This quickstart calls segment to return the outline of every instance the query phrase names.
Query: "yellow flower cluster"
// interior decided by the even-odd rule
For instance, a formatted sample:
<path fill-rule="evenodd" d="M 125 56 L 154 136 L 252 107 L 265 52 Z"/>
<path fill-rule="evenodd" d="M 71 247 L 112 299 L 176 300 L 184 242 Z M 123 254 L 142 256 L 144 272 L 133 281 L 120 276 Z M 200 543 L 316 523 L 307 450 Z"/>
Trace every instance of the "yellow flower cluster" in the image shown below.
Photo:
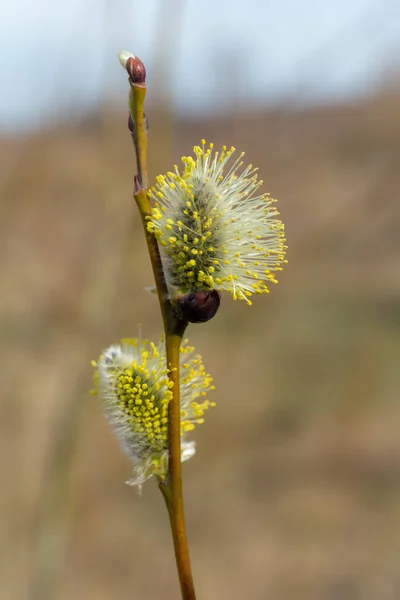
<path fill-rule="evenodd" d="M 166 474 L 168 466 L 168 404 L 172 397 L 171 389 L 172 385 L 168 377 L 164 344 L 162 338 L 158 346 L 151 342 L 135 338 L 122 340 L 120 345 L 113 345 L 102 354 L 98 362 L 94 362 L 96 391 L 104 404 L 105 411 L 120 440 L 135 464 L 134 476 L 130 483 L 140 484 L 152 475 L 162 477 Z M 181 347 L 181 365 L 180 363 L 182 460 L 189 458 L 194 454 L 194 442 L 185 441 L 185 434 L 204 421 L 204 413 L 212 404 L 206 398 L 207 393 L 214 389 L 211 377 L 206 372 L 200 355 L 193 356 L 194 348 L 183 343 Z"/>
<path fill-rule="evenodd" d="M 183 173 L 175 165 L 175 171 L 158 177 L 156 186 L 151 192 L 155 202 L 147 229 L 154 233 L 160 245 L 166 281 L 172 297 L 182 294 L 212 289 L 229 291 L 235 299 L 244 299 L 251 305 L 250 297 L 254 294 L 269 293 L 268 283 L 277 283 L 275 272 L 282 270 L 286 250 L 283 223 L 277 218 L 278 213 L 274 205 L 276 201 L 267 194 L 257 194 L 263 182 L 258 180 L 256 170 L 251 165 L 238 172 L 242 165 L 243 152 L 228 169 L 228 164 L 235 150 L 224 146 L 221 151 L 213 153 L 213 143 L 206 147 L 204 139 L 201 146 L 194 146 L 195 157 L 182 157 Z"/>

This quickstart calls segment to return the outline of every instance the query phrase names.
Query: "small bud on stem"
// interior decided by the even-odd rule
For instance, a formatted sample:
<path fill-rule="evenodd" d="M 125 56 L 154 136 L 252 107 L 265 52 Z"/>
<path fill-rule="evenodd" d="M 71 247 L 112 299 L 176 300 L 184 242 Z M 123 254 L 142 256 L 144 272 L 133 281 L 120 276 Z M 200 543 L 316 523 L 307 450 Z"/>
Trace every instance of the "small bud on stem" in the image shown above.
<path fill-rule="evenodd" d="M 146 70 L 142 61 L 137 57 L 127 51 L 123 51 L 118 54 L 118 58 L 121 65 L 127 72 L 129 76 L 130 84 L 145 84 L 146 74 Z"/>
<path fill-rule="evenodd" d="M 135 125 L 132 117 L 129 111 L 128 122 L 128 128 L 131 134 L 134 134 L 135 130 Z"/>
<path fill-rule="evenodd" d="M 220 293 L 214 289 L 209 291 L 202 291 L 179 295 L 176 299 L 176 304 L 179 315 L 187 321 L 193 323 L 207 322 L 214 317 L 220 305 Z"/>
<path fill-rule="evenodd" d="M 146 70 L 141 60 L 137 57 L 129 57 L 126 62 L 126 69 L 128 73 L 130 79 L 130 83 L 135 84 L 144 84 L 146 77 Z"/>

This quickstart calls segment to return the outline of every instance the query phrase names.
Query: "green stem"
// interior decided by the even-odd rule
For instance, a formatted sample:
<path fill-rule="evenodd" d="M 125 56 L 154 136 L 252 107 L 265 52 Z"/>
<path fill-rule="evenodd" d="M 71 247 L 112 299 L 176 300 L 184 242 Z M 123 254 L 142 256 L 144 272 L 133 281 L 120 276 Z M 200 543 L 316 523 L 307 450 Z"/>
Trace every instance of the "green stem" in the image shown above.
<path fill-rule="evenodd" d="M 154 235 L 147 230 L 148 219 L 151 215 L 151 211 L 149 199 L 147 192 L 139 187 L 139 190 L 134 195 L 140 214 L 144 231 L 155 282 L 162 315 L 165 334 L 169 323 L 173 324 L 176 320 L 171 304 L 168 298 L 168 292 L 163 273 L 163 269 L 158 245 Z M 139 182 L 135 181 L 136 185 L 140 186 Z"/>
<path fill-rule="evenodd" d="M 130 111 L 134 124 L 134 132 L 132 135 L 136 153 L 137 169 L 141 185 L 144 189 L 148 189 L 147 156 L 147 148 L 148 142 L 144 108 L 144 104 L 146 92 L 146 88 L 145 84 L 131 84 L 131 88 L 129 96 L 129 105 Z"/>
<path fill-rule="evenodd" d="M 171 487 L 165 482 L 160 481 L 159 484 L 160 491 L 162 492 L 168 511 L 173 538 L 176 561 L 181 590 L 181 595 L 183 600 L 196 600 L 196 598 L 191 570 L 189 552 L 186 535 L 182 495 L 180 492 L 180 501 L 177 505 L 176 499 L 174 502 L 172 495 Z"/>
<path fill-rule="evenodd" d="M 168 423 L 170 459 L 169 464 L 169 472 L 165 481 L 160 481 L 159 486 L 165 500 L 169 515 L 174 545 L 175 555 L 183 600 L 195 600 L 195 594 L 191 570 L 184 515 L 184 509 L 182 487 L 181 462 L 180 409 L 180 387 L 179 370 L 180 348 L 185 328 L 177 322 L 174 330 L 166 332 L 167 363 L 170 369 L 169 377 L 173 384 L 173 397 L 169 405 L 169 419 Z"/>
<path fill-rule="evenodd" d="M 168 438 L 169 460 L 168 474 L 165 479 L 159 482 L 159 486 L 165 500 L 169 515 L 174 545 L 175 555 L 181 590 L 182 600 L 196 600 L 191 570 L 184 515 L 181 467 L 181 434 L 180 411 L 180 347 L 187 323 L 177 316 L 169 299 L 158 245 L 154 234 L 147 230 L 148 219 L 151 215 L 151 208 L 147 188 L 147 136 L 144 109 L 144 103 L 146 88 L 144 84 L 135 84 L 131 83 L 131 89 L 129 101 L 131 115 L 134 122 L 134 132 L 132 136 L 136 152 L 138 175 L 135 179 L 135 189 L 134 196 L 141 216 L 161 310 L 164 327 L 167 365 L 169 370 L 168 376 L 172 384 L 172 396 L 168 408 Z"/>

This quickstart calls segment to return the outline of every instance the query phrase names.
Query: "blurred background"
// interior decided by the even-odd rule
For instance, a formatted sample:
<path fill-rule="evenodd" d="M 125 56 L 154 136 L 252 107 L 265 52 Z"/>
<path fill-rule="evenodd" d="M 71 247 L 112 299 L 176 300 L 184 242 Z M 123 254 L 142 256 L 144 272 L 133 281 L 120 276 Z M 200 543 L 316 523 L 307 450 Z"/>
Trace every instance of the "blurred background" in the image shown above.
<path fill-rule="evenodd" d="M 6 600 L 178 599 L 179 593 L 166 510 L 154 481 L 145 485 L 141 498 L 124 483 L 132 470 L 105 422 L 98 399 L 88 396 L 92 375 L 90 363 L 110 342 L 136 334 L 139 321 L 146 336 L 156 339 L 162 329 L 156 300 L 143 290 L 151 281 L 151 270 L 131 192 L 136 163 L 127 128 L 127 79 L 115 56 L 121 48 L 141 56 L 148 69 L 148 112 L 150 123 L 150 175 L 168 170 L 203 137 L 218 144 L 236 145 L 259 170 L 267 191 L 277 198 L 289 241 L 288 264 L 269 297 L 257 298 L 252 308 L 224 296 L 218 316 L 207 325 L 190 326 L 189 337 L 215 378 L 217 407 L 209 413 L 206 424 L 196 430 L 198 455 L 184 467 L 187 523 L 198 599 L 211 600 L 394 600 L 400 597 L 400 421 L 399 388 L 400 328 L 399 225 L 400 88 L 399 83 L 400 7 L 398 0 L 290 0 L 204 1 L 185 0 L 30 2 L 3 3 L 0 10 L 0 57 L 2 80 L 0 97 L 1 297 L 2 395 L 0 409 L 0 462 L 2 467 L 0 597 Z"/>

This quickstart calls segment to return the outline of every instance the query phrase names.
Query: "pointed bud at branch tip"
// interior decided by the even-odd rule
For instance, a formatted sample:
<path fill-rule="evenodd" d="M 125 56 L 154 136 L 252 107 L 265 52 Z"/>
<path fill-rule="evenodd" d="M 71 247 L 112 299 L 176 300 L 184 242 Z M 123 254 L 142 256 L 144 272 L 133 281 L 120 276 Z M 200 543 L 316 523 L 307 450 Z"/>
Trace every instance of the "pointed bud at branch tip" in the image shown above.
<path fill-rule="evenodd" d="M 130 79 L 133 84 L 144 84 L 146 79 L 146 71 L 144 65 L 140 59 L 136 57 L 132 58 L 128 58 L 126 65 L 126 69 L 129 75 Z"/>
<path fill-rule="evenodd" d="M 123 51 L 118 54 L 118 58 L 121 65 L 128 73 L 130 80 L 132 84 L 144 84 L 146 77 L 146 70 L 142 61 L 137 57 L 127 51 Z"/>

